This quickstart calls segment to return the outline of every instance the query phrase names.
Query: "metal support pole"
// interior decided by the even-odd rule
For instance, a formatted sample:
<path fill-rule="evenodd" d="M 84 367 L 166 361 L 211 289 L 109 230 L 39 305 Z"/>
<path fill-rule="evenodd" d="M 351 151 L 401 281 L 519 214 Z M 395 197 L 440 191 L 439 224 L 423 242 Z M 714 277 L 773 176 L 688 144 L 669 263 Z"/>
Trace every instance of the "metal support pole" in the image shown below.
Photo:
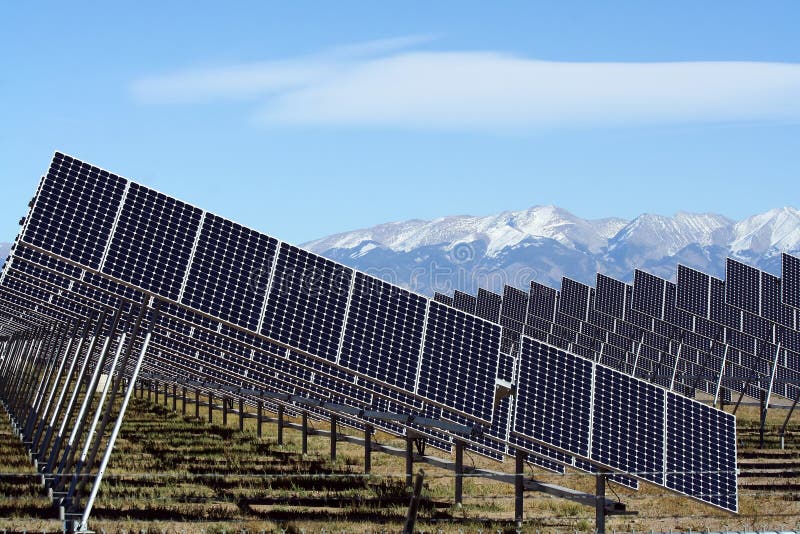
<path fill-rule="evenodd" d="M 240 396 L 239 401 L 239 431 L 242 432 L 244 431 L 244 421 L 245 417 L 244 400 Z"/>
<path fill-rule="evenodd" d="M 195 388 L 195 418 L 199 420 L 200 418 L 200 392 L 199 388 Z"/>
<path fill-rule="evenodd" d="M 186 386 L 182 386 L 182 415 L 186 415 L 187 397 L 187 390 Z"/>
<path fill-rule="evenodd" d="M 207 394 L 208 402 L 208 421 L 209 423 L 213 423 L 213 411 L 214 407 L 213 392 L 209 391 Z"/>
<path fill-rule="evenodd" d="M 463 476 L 464 472 L 463 468 L 464 442 L 460 440 L 455 440 L 455 503 L 460 505 L 463 501 Z"/>
<path fill-rule="evenodd" d="M 407 515 L 406 522 L 403 532 L 403 534 L 413 534 L 414 530 L 420 502 L 424 476 L 424 471 L 420 470 L 415 481 L 412 495 Z"/>
<path fill-rule="evenodd" d="M 366 424 L 364 432 L 364 450 L 365 474 L 369 474 L 371 471 L 371 461 L 372 439 L 372 435 L 375 428 L 370 424 Z"/>
<path fill-rule="evenodd" d="M 284 411 L 285 409 L 283 405 L 278 405 L 277 414 L 277 444 L 281 447 L 284 443 Z"/>
<path fill-rule="evenodd" d="M 79 530 L 83 532 L 88 531 L 88 519 L 98 492 L 112 452 L 123 421 L 124 416 L 132 394 L 134 385 L 140 371 L 152 334 L 151 332 L 147 332 L 127 388 L 123 398 L 121 407 L 113 428 L 97 474 L 92 489 L 82 516 L 80 521 Z M 155 316 L 151 324 L 156 322 Z"/>
<path fill-rule="evenodd" d="M 406 435 L 406 450 L 405 463 L 406 483 L 406 487 L 412 487 L 413 481 L 413 462 L 414 458 L 413 445 L 413 437 Z"/>
<path fill-rule="evenodd" d="M 606 474 L 601 472 L 596 475 L 596 500 L 595 504 L 596 520 L 596 530 L 597 534 L 605 534 L 605 502 Z"/>
<path fill-rule="evenodd" d="M 330 452 L 331 462 L 336 462 L 336 454 L 337 452 L 336 448 L 337 420 L 337 415 L 331 415 L 330 420 Z"/>
<path fill-rule="evenodd" d="M 761 390 L 760 395 L 760 415 L 759 438 L 759 449 L 764 449 L 764 438 L 766 418 L 767 411 L 766 404 L 766 399 L 767 395 L 765 390 Z"/>
<path fill-rule="evenodd" d="M 222 397 L 223 418 L 222 422 L 223 426 L 227 426 L 228 420 L 228 406 L 229 398 L 225 396 Z"/>
<path fill-rule="evenodd" d="M 308 412 L 303 410 L 302 415 L 302 454 L 308 454 Z"/>
<path fill-rule="evenodd" d="M 524 474 L 525 462 L 527 455 L 524 451 L 517 449 L 515 455 L 515 521 L 518 529 L 522 528 L 524 517 Z"/>
<path fill-rule="evenodd" d="M 259 400 L 257 404 L 257 437 L 262 438 L 262 431 L 263 405 L 263 401 Z"/>
<path fill-rule="evenodd" d="M 173 412 L 177 412 L 177 384 L 174 383 L 172 387 L 172 410 Z"/>
<path fill-rule="evenodd" d="M 156 379 L 152 384 L 152 388 L 154 391 L 154 402 L 155 404 L 159 404 L 159 383 Z"/>

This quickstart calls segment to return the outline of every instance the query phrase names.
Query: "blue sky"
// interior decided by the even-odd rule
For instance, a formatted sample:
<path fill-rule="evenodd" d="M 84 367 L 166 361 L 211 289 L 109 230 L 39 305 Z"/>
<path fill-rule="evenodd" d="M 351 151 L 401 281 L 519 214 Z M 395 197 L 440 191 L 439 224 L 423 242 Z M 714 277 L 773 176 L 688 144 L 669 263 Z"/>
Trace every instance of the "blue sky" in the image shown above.
<path fill-rule="evenodd" d="M 239 2 L 223 8 L 215 2 L 21 3 L 5 3 L 0 14 L 0 178 L 0 241 L 13 239 L 29 199 L 54 150 L 63 151 L 290 242 L 299 243 L 325 235 L 389 221 L 467 213 L 484 214 L 542 204 L 557 204 L 584 218 L 692 211 L 718 212 L 736 219 L 783 205 L 798 206 L 800 167 L 800 3 L 794 1 L 546 2 Z"/>

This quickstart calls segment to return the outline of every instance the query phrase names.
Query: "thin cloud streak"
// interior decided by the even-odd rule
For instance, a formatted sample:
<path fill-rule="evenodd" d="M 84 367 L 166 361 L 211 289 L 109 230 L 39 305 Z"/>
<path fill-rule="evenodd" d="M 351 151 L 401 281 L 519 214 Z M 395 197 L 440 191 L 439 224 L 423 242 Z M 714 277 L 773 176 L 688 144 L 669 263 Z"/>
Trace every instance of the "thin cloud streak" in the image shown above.
<path fill-rule="evenodd" d="M 735 121 L 794 121 L 800 118 L 800 65 L 787 63 L 727 62 L 611 63 L 550 62 L 523 58 L 491 52 L 383 52 L 392 42 L 353 47 L 348 53 L 177 74 L 138 82 L 133 91 L 145 101 L 188 102 L 215 99 L 253 98 L 257 101 L 256 122 L 267 125 L 364 126 L 419 129 L 488 130 Z M 398 48 L 414 44 L 423 37 L 397 41 Z M 356 48 L 366 53 L 373 52 L 379 57 L 359 58 Z"/>

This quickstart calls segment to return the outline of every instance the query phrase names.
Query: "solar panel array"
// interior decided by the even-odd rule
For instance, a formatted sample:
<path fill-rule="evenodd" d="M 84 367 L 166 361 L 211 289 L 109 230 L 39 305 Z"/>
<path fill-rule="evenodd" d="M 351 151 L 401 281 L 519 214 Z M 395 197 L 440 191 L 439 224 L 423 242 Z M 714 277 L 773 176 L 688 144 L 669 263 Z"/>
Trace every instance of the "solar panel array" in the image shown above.
<path fill-rule="evenodd" d="M 615 282 L 607 289 L 623 299 L 598 311 L 596 289 L 566 279 L 561 292 L 533 283 L 530 293 L 507 287 L 502 296 L 483 291 L 477 298 L 463 292 L 427 299 L 241 226 L 61 154 L 56 154 L 2 276 L 2 303 L 7 306 L 15 296 L 26 299 L 27 309 L 84 318 L 103 306 L 129 305 L 149 294 L 164 301 L 163 318 L 154 328 L 150 368 L 214 378 L 229 385 L 268 384 L 281 392 L 309 392 L 353 406 L 379 406 L 451 421 L 486 423 L 485 437 L 467 437 L 475 448 L 504 454 L 518 447 L 544 458 L 542 463 L 629 473 L 722 508 L 736 510 L 735 433 L 724 433 L 712 440 L 684 434 L 666 439 L 674 423 L 697 420 L 697 428 L 732 428 L 733 416 L 690 400 L 687 405 L 671 400 L 675 394 L 643 381 L 631 352 L 617 346 L 644 332 L 643 324 L 683 320 L 675 306 L 676 288 L 663 281 L 636 273 L 651 290 L 646 300 Z M 679 455 L 691 459 L 692 469 L 671 480 L 665 474 Z M 495 403 L 496 381 L 516 383 L 516 394 Z M 674 340 L 662 331 L 649 349 L 670 352 Z M 446 433 L 418 427 L 445 450 L 452 438 Z M 676 366 L 674 357 L 657 359 L 663 367 Z M 639 379 L 621 373 L 631 365 Z M 622 451 L 612 445 L 627 439 Z M 52 213 L 70 213 L 55 220 Z M 609 332 L 620 338 L 609 342 Z"/>

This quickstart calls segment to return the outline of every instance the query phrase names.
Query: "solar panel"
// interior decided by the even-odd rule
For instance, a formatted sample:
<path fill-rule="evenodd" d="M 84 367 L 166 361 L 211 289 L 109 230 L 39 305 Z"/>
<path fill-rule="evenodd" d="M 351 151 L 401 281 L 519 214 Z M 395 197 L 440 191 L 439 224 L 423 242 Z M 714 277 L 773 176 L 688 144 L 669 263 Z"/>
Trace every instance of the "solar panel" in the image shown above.
<path fill-rule="evenodd" d="M 603 367 L 596 368 L 591 458 L 604 464 L 616 466 L 627 472 L 634 473 L 648 481 L 663 484 L 664 393 L 663 389 Z"/>
<path fill-rule="evenodd" d="M 178 300 L 202 216 L 201 210 L 134 183 L 130 183 L 119 219 L 111 239 L 107 255 L 101 269 L 103 273 L 174 300 Z"/>
<path fill-rule="evenodd" d="M 260 234 L 240 225 L 211 214 L 205 214 L 190 269 L 184 287 L 181 303 L 254 331 L 259 321 L 264 297 L 277 247 L 277 240 Z"/>
<path fill-rule="evenodd" d="M 532 281 L 529 294 L 529 303 L 528 316 L 529 320 L 534 317 L 544 319 L 548 321 L 552 321 L 556 310 L 557 294 L 556 290 L 538 282 Z"/>
<path fill-rule="evenodd" d="M 454 306 L 454 301 L 453 297 L 443 294 L 444 293 L 435 292 L 434 297 L 434 301 L 450 306 Z"/>
<path fill-rule="evenodd" d="M 789 328 L 795 328 L 795 313 L 793 309 L 782 302 L 782 280 L 775 276 L 765 272 L 761 272 L 761 311 L 763 317 L 773 322 Z"/>
<path fill-rule="evenodd" d="M 667 487 L 724 509 L 734 511 L 738 509 L 737 494 L 735 416 L 719 410 L 714 409 L 673 393 L 666 392 L 666 459 L 665 466 Z M 708 437 L 708 446 L 698 447 L 698 436 Z"/>
<path fill-rule="evenodd" d="M 678 265 L 677 286 L 677 297 L 676 304 L 678 308 L 698 316 L 705 318 L 709 318 L 710 304 L 710 276 L 706 274 L 687 267 L 682 265 Z"/>
<path fill-rule="evenodd" d="M 581 320 L 586 320 L 588 315 L 590 299 L 592 289 L 589 286 L 565 277 L 562 280 L 558 309 L 559 312 L 571 317 Z"/>
<path fill-rule="evenodd" d="M 496 322 L 499 320 L 502 303 L 502 299 L 501 295 L 479 288 L 476 299 L 475 315 L 489 321 Z"/>
<path fill-rule="evenodd" d="M 477 303 L 477 299 L 475 296 L 456 290 L 453 297 L 453 306 L 457 309 L 471 314 L 475 314 Z"/>
<path fill-rule="evenodd" d="M 623 320 L 626 306 L 626 298 L 628 286 L 623 282 L 599 273 L 597 275 L 596 287 L 595 309 L 605 314 Z"/>
<path fill-rule="evenodd" d="M 527 293 L 519 289 L 506 285 L 503 291 L 501 316 L 510 318 L 521 324 L 525 324 L 529 303 L 529 297 Z"/>
<path fill-rule="evenodd" d="M 339 363 L 352 370 L 408 391 L 414 388 L 421 349 L 427 299 L 362 273 L 356 273 Z"/>
<path fill-rule="evenodd" d="M 725 299 L 726 303 L 734 307 L 756 315 L 760 315 L 760 270 L 728 258 L 726 261 L 726 266 Z"/>
<path fill-rule="evenodd" d="M 99 267 L 123 194 L 126 182 L 121 178 L 56 152 L 46 177 L 42 182 L 25 228 L 24 241 L 95 269 Z"/>
<path fill-rule="evenodd" d="M 450 407 L 458 407 L 459 411 L 488 423 L 492 421 L 492 406 L 500 347 L 500 327 L 460 311 L 431 301 L 429 307 L 422 359 L 420 367 L 417 394 L 432 401 Z"/>
<path fill-rule="evenodd" d="M 513 431 L 523 437 L 534 437 L 565 451 L 588 457 L 589 451 L 592 375 L 592 363 L 585 360 L 527 338 L 523 338 L 517 390 L 517 401 Z"/>
<path fill-rule="evenodd" d="M 316 255 L 284 243 L 279 250 L 270 291 L 264 310 L 260 333 L 275 340 L 331 361 L 336 361 L 345 318 L 350 285 L 353 274 L 352 270 Z"/>
<path fill-rule="evenodd" d="M 782 279 L 783 283 L 782 292 L 782 300 L 783 304 L 796 308 L 800 308 L 800 258 L 783 253 L 782 256 Z"/>
<path fill-rule="evenodd" d="M 663 318 L 663 314 L 665 293 L 665 280 L 646 272 L 637 269 L 634 273 L 634 284 L 632 309 L 643 313 L 651 317 Z"/>

